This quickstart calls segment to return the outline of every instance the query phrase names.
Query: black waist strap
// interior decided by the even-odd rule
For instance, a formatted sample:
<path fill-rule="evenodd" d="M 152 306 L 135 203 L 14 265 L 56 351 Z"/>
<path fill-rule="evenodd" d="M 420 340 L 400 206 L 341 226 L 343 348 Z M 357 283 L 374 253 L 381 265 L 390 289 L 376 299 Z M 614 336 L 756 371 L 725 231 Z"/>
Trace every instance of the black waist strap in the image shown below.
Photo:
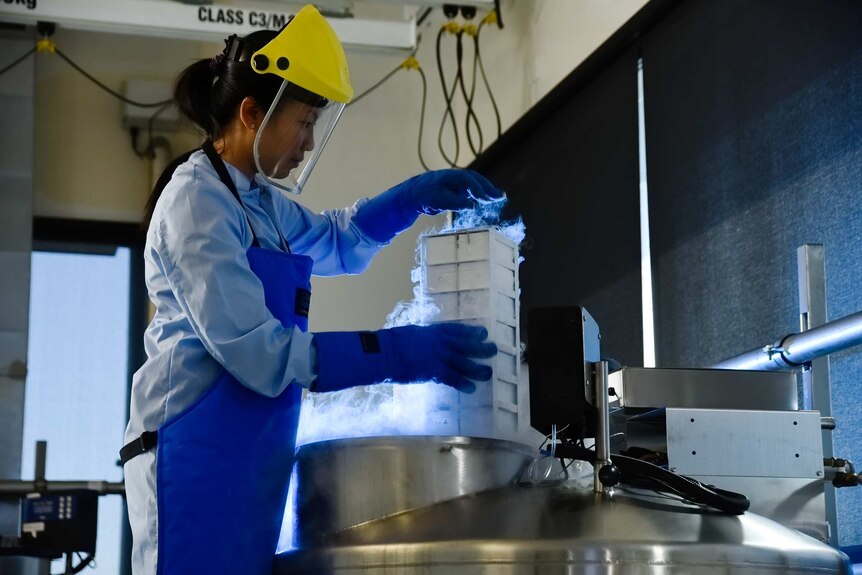
<path fill-rule="evenodd" d="M 158 435 L 156 431 L 148 431 L 143 433 L 140 437 L 125 445 L 119 452 L 121 464 L 124 465 L 130 460 L 137 456 L 142 454 L 149 450 L 157 444 Z"/>

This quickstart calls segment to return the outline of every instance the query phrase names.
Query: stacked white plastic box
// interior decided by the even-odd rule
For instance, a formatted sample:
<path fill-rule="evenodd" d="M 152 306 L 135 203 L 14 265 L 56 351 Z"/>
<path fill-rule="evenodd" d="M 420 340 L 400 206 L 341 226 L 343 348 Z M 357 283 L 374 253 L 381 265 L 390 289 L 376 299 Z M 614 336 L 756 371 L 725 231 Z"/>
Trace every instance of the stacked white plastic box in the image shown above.
<path fill-rule="evenodd" d="M 486 227 L 425 235 L 420 241 L 422 293 L 440 309 L 433 322 L 453 321 L 485 326 L 489 333 L 489 339 L 497 343 L 498 355 L 492 359 L 493 377 L 490 382 L 478 382 L 475 394 L 463 394 L 440 386 L 429 416 L 439 432 L 482 437 L 518 440 L 528 427 L 528 390 L 526 382 L 521 382 L 519 313 L 518 246 L 494 227 Z"/>

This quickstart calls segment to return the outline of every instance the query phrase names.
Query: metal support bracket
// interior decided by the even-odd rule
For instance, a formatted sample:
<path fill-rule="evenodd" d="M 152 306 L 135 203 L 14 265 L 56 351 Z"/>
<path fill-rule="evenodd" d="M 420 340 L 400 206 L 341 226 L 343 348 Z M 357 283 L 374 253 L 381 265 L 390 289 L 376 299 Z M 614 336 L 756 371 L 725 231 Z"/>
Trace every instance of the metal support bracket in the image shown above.
<path fill-rule="evenodd" d="M 800 321 L 800 331 L 804 332 L 827 323 L 827 311 L 825 285 L 825 252 L 823 244 L 804 244 L 797 249 Z M 814 409 L 820 412 L 821 417 L 831 419 L 832 409 L 829 355 L 812 359 L 802 370 L 803 409 L 809 410 Z M 837 545 L 838 539 L 837 505 L 833 485 L 826 483 L 825 490 L 826 518 L 830 528 L 829 544 Z M 827 426 L 821 430 L 823 457 L 830 459 L 833 455 L 832 429 Z"/>
<path fill-rule="evenodd" d="M 610 427 L 609 404 L 609 367 L 607 361 L 600 361 L 593 364 L 595 371 L 595 404 L 598 414 L 596 428 L 595 446 L 596 460 L 594 464 L 594 491 L 598 493 L 608 493 L 611 489 L 605 486 L 600 477 L 602 469 L 611 464 L 610 453 Z"/>

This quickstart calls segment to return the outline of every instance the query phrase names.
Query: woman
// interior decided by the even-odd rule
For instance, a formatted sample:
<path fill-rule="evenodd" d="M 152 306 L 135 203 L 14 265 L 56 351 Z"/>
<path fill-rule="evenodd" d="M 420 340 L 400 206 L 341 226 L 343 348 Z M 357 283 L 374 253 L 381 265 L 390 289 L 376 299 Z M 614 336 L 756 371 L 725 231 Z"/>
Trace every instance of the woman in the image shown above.
<path fill-rule="evenodd" d="M 315 215 L 277 191 L 299 192 L 352 92 L 343 50 L 331 28 L 314 8 L 306 7 L 279 33 L 260 31 L 243 38 L 230 37 L 222 54 L 189 66 L 176 81 L 175 98 L 181 111 L 209 136 L 202 148 L 175 162 L 162 178 L 149 203 L 145 278 L 156 313 L 144 337 L 148 359 L 134 377 L 130 419 L 121 456 L 125 466 L 127 497 L 133 536 L 133 571 L 136 575 L 209 573 L 269 575 L 280 529 L 292 461 L 302 388 L 322 393 L 391 379 L 404 382 L 434 379 L 468 393 L 492 371 L 469 358 L 489 358 L 497 352 L 484 329 L 459 325 L 411 326 L 374 332 L 306 333 L 311 274 L 328 275 L 363 272 L 376 252 L 420 215 L 470 207 L 476 200 L 500 198 L 502 194 L 478 174 L 453 169 L 419 175 L 371 200 L 361 200 L 350 208 Z"/>

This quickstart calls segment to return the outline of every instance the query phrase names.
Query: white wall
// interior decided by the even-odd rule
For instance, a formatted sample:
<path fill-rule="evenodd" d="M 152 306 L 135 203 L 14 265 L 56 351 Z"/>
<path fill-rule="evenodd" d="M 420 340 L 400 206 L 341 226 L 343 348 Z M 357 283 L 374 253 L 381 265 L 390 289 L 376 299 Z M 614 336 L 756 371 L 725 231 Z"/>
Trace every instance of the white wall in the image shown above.
<path fill-rule="evenodd" d="M 482 57 L 500 112 L 504 131 L 558 83 L 629 18 L 645 4 L 647 0 L 510 0 L 502 2 L 504 30 L 485 25 L 480 38 Z M 416 151 L 422 86 L 417 72 L 403 70 L 374 93 L 347 110 L 301 201 L 313 209 L 348 203 L 358 196 L 372 195 L 421 170 Z M 409 272 L 413 265 L 417 233 L 429 227 L 443 224 L 441 219 L 422 218 L 410 231 L 398 237 L 388 249 L 381 253 L 366 273 L 357 277 L 315 278 L 314 311 L 310 325 L 314 331 L 379 327 L 396 302 L 412 296 Z M 446 20 L 438 9 L 423 23 L 421 44 L 417 56 L 428 79 L 428 96 L 422 152 L 431 169 L 448 167 L 437 150 L 437 135 L 444 108 L 435 55 L 437 30 Z M 358 94 L 397 65 L 404 57 L 353 53 L 349 55 L 353 84 Z M 483 90 L 478 87 L 477 112 L 486 134 L 495 135 L 496 131 L 491 105 Z M 454 75 L 454 37 L 445 35 L 442 45 L 444 73 L 450 83 Z M 462 134 L 460 165 L 467 165 L 472 158 Z M 465 47 L 465 63 L 472 62 L 472 44 Z M 459 122 L 463 126 L 463 105 Z"/>
<path fill-rule="evenodd" d="M 533 1 L 509 0 L 520 7 L 519 20 L 529 20 L 528 44 L 529 62 L 526 83 L 529 88 L 529 104 L 533 105 L 588 56 L 635 13 L 646 4 L 646 0 L 539 0 Z"/>
<path fill-rule="evenodd" d="M 36 54 L 36 143 L 34 197 L 34 211 L 37 216 L 62 217 L 133 222 L 139 220 L 150 189 L 149 162 L 136 156 L 132 151 L 129 132 L 122 127 L 123 104 L 84 78 L 56 55 Z M 65 54 L 109 87 L 122 93 L 126 79 L 172 80 L 181 69 L 204 54 L 215 50 L 215 44 L 74 31 L 59 29 L 53 39 Z M 194 146 L 194 139 L 187 137 L 176 138 L 175 151 L 180 153 Z"/>
<path fill-rule="evenodd" d="M 151 186 L 148 163 L 132 154 L 129 135 L 121 126 L 122 104 L 87 82 L 56 56 L 38 55 L 36 82 L 37 103 L 34 207 L 36 215 L 137 222 Z M 497 98 L 504 131 L 643 5 L 646 0 L 503 0 L 503 31 L 487 25 L 482 34 L 482 52 L 491 85 Z M 401 71 L 372 95 L 348 109 L 299 201 L 314 209 L 349 205 L 360 197 L 375 194 L 421 170 L 416 151 L 421 92 L 419 75 Z M 396 239 L 361 277 L 316 278 L 312 330 L 378 328 L 398 300 L 412 297 L 409 273 L 414 263 L 415 238 L 419 231 L 442 221 L 423 218 L 413 229 Z M 222 49 L 220 44 L 192 42 L 59 30 L 54 38 L 62 50 L 114 89 L 121 90 L 125 79 L 170 79 L 195 58 L 211 56 Z M 428 103 L 423 151 L 431 168 L 446 167 L 435 146 L 443 104 L 434 54 L 436 35 L 444 16 L 437 9 L 423 26 L 423 41 L 417 55 L 428 77 Z M 404 54 L 353 52 L 348 54 L 355 90 L 363 91 L 404 59 Z M 496 132 L 490 105 L 481 87 L 477 99 L 478 112 L 488 135 Z M 444 45 L 444 64 L 450 82 L 454 72 L 454 41 L 450 35 Z M 177 154 L 196 145 L 197 139 L 191 132 L 171 137 Z M 463 152 L 459 163 L 466 164 L 472 158 Z M 467 47 L 465 55 L 472 59 L 472 47 Z"/>

